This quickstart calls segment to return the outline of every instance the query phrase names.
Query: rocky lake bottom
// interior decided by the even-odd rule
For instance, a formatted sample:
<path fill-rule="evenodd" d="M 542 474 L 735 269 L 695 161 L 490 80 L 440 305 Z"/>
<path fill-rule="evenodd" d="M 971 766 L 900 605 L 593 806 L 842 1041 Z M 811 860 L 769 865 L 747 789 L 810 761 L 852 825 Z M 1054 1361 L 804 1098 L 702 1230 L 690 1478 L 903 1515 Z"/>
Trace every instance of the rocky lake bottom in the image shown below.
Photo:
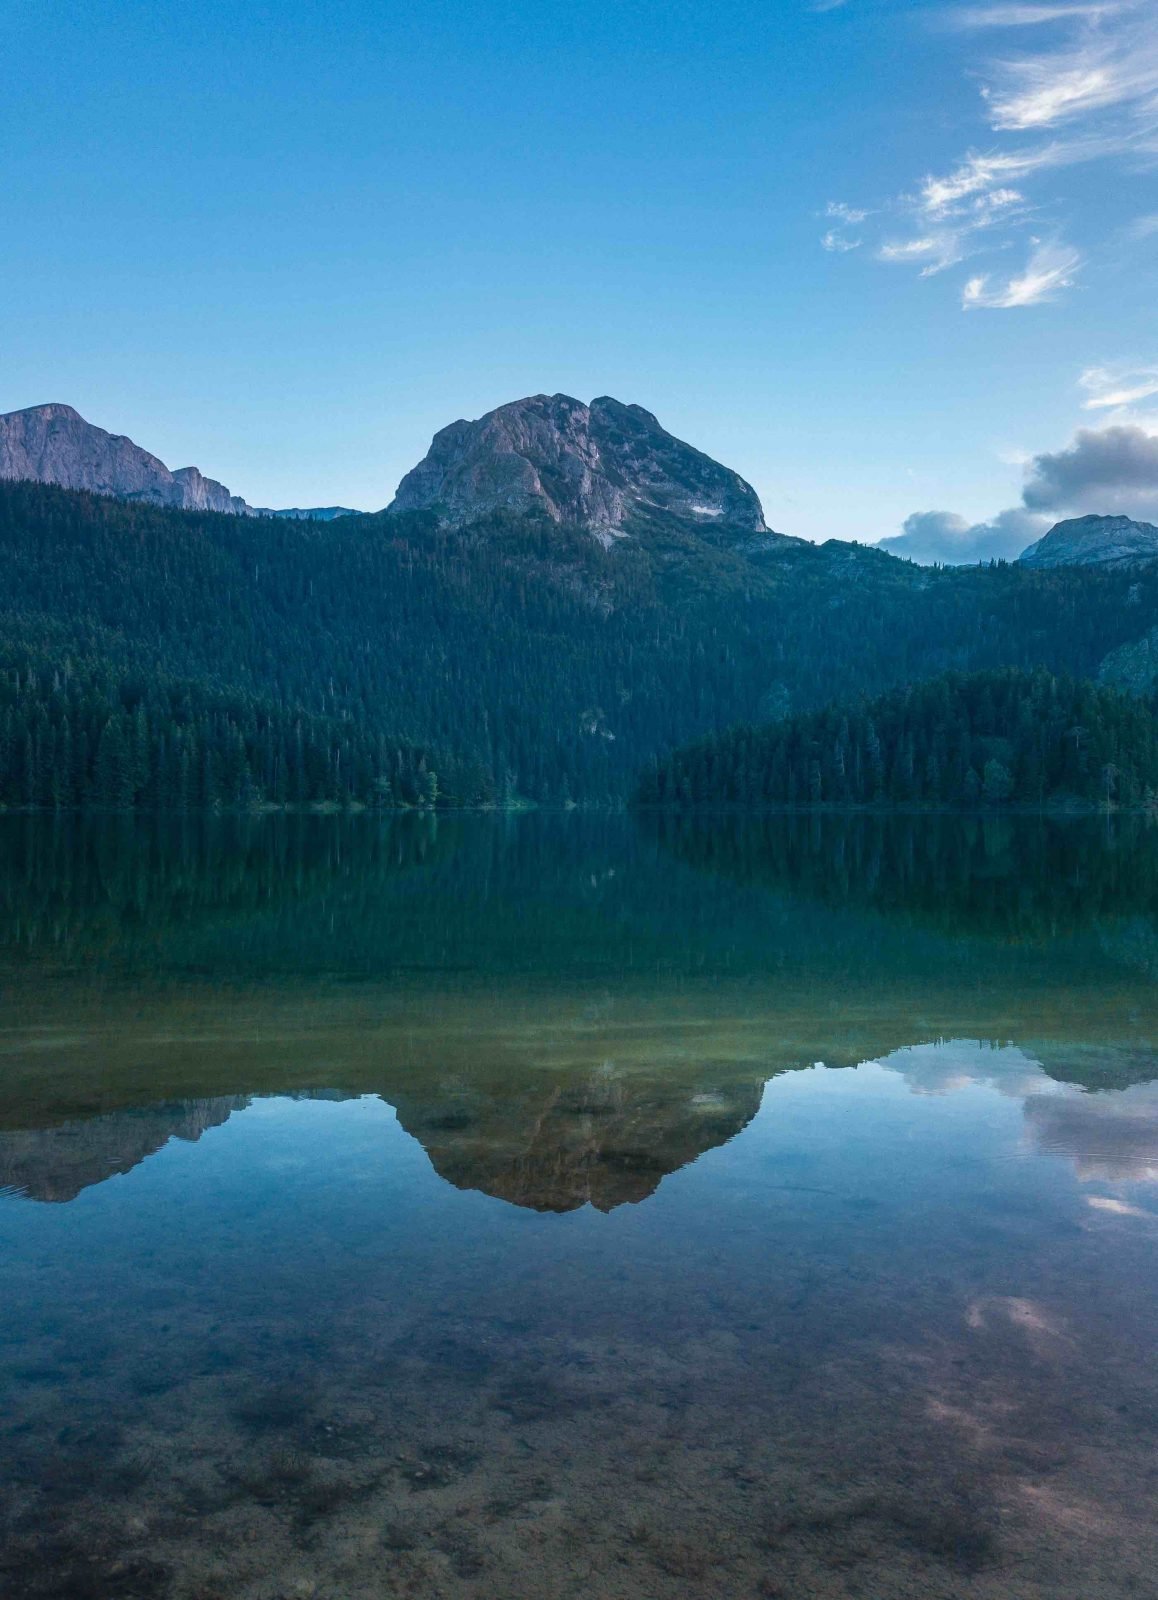
<path fill-rule="evenodd" d="M 178 833 L 0 818 L 0 1595 L 15 1600 L 149 1600 L 745 1596 L 1040 1600 L 1153 1594 L 1158 1480 L 1158 1069 L 1154 1065 L 1158 850 L 1145 827 L 856 821 L 652 834 L 625 819 L 222 820 Z"/>

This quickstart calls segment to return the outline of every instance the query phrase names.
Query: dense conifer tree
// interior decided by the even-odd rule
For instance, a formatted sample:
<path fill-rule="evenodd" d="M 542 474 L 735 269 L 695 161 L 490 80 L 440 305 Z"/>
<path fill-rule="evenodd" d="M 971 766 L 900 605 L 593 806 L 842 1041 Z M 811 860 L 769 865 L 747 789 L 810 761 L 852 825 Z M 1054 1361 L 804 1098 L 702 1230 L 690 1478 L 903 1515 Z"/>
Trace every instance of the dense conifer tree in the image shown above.
<path fill-rule="evenodd" d="M 698 737 L 945 673 L 1043 664 L 1056 674 L 1093 677 L 1108 653 L 1158 627 L 1158 565 L 1129 571 L 917 568 L 865 547 L 772 542 L 755 550 L 657 525 L 603 549 L 586 530 L 500 517 L 451 533 L 425 514 L 351 518 L 324 525 L 170 511 L 32 484 L 0 483 L 0 804 L 52 807 L 100 804 L 182 810 L 255 804 L 431 804 L 446 806 L 483 796 L 509 802 L 621 804 L 647 763 Z M 868 793 L 887 801 L 984 788 L 986 760 L 996 759 L 1022 788 L 1036 781 L 992 751 L 979 758 L 957 721 L 947 717 L 930 747 L 896 747 L 845 711 L 846 728 L 788 768 L 788 803 L 834 803 Z M 745 792 L 757 785 L 754 750 L 736 781 Z M 1071 767 L 1087 755 L 1079 731 L 1066 749 Z M 705 800 L 715 794 L 711 773 L 696 773 Z"/>
<path fill-rule="evenodd" d="M 637 793 L 640 804 L 681 808 L 794 806 L 951 807 L 1053 806 L 1063 804 L 1152 805 L 1158 788 L 1158 727 L 1151 704 L 1092 682 L 1057 677 L 1043 669 L 1031 673 L 1011 670 L 966 675 L 954 674 L 903 688 L 855 706 L 837 706 L 760 727 L 742 726 L 684 747 L 646 770 Z"/>

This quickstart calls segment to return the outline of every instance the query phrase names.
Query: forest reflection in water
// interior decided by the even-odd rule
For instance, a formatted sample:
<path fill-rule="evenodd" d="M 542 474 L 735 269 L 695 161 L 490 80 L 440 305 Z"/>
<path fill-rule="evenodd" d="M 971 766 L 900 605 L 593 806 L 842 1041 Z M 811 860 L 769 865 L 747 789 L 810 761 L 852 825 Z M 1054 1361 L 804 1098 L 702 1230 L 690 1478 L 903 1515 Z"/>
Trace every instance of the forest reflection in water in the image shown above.
<path fill-rule="evenodd" d="M 3 1251 L 0 1592 L 21 1596 L 556 1595 L 1079 1596 L 1145 1593 L 1158 1552 L 1151 1524 L 1158 1386 L 1150 1357 L 1158 1288 L 1158 1072 L 1153 1067 L 1158 841 L 1138 819 L 654 819 L 537 817 L 224 819 L 176 826 L 0 818 L 0 1247 Z"/>

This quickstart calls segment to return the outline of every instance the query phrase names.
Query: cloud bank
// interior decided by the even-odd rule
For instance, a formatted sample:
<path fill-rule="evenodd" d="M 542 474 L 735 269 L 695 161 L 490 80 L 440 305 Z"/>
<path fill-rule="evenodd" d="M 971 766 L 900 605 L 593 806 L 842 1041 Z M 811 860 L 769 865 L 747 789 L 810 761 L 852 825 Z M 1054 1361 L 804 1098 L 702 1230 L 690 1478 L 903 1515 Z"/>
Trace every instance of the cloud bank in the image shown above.
<path fill-rule="evenodd" d="M 983 522 L 972 522 L 956 513 L 938 510 L 913 512 L 904 522 L 901 534 L 880 540 L 881 549 L 921 564 L 961 565 L 997 559 L 1012 560 L 1059 521 L 1083 515 L 1124 515 L 1137 520 L 1158 523 L 1158 421 L 1150 429 L 1135 422 L 1121 422 L 1099 429 L 1079 429 L 1068 447 L 1035 455 L 1026 463 L 1022 502 Z M 1131 400 L 1146 399 L 1158 391 L 1158 368 L 1121 369 L 1097 368 L 1085 371 L 1080 381 L 1087 394 L 1086 408 L 1120 408 Z"/>
<path fill-rule="evenodd" d="M 1141 520 L 1158 520 L 1158 437 L 1137 426 L 1120 425 L 1097 431 L 1081 429 L 1068 449 L 1035 456 L 1023 494 L 1024 505 L 1032 511 L 1068 516 L 1086 513 L 1122 514 Z"/>
<path fill-rule="evenodd" d="M 1042 536 L 1055 519 L 1023 508 L 1012 508 L 1000 513 L 989 522 L 973 523 L 955 513 L 943 511 L 914 512 L 904 521 L 902 534 L 880 540 L 880 548 L 919 564 L 967 565 L 996 559 L 1013 560 L 1029 545 Z"/>

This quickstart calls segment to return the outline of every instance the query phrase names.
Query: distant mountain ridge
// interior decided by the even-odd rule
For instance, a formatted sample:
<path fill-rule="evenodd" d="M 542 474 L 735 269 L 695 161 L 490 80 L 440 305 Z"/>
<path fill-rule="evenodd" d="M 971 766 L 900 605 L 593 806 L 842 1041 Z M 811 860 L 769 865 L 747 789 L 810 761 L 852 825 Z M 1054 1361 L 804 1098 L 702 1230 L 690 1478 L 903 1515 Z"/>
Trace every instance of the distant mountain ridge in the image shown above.
<path fill-rule="evenodd" d="M 309 508 L 289 508 L 274 510 L 262 510 L 256 513 L 286 520 L 297 521 L 327 522 L 349 516 L 359 516 L 365 514 L 340 506 Z"/>
<path fill-rule="evenodd" d="M 653 548 L 680 543 L 683 555 L 713 547 L 730 559 L 789 554 L 806 542 L 768 528 L 758 494 L 739 474 L 671 434 L 644 407 L 601 395 L 588 403 L 559 393 L 532 395 L 500 406 L 473 421 L 461 419 L 436 432 L 426 456 L 403 477 L 385 517 L 422 512 L 450 531 L 505 518 L 536 518 L 589 533 L 606 548 L 632 536 Z M 0 415 L 0 479 L 32 481 L 177 510 L 322 523 L 364 514 L 342 506 L 257 508 L 193 466 L 173 470 L 133 440 L 90 423 L 70 405 L 51 402 Z M 1158 526 L 1123 516 L 1088 515 L 1060 521 L 1016 558 L 1021 567 L 1128 566 L 1158 559 Z M 864 547 L 831 540 L 826 549 L 853 554 Z"/>
<path fill-rule="evenodd" d="M 1127 565 L 1158 558 L 1158 526 L 1119 515 L 1087 515 L 1058 522 L 1040 539 L 1026 549 L 1018 559 L 1021 565 L 1042 568 L 1069 565 Z"/>
<path fill-rule="evenodd" d="M 556 523 L 583 526 L 607 546 L 650 518 L 669 517 L 709 533 L 717 527 L 748 536 L 769 534 L 758 495 L 740 475 L 668 433 L 650 412 L 604 395 L 587 404 L 563 394 L 540 394 L 505 404 L 474 421 L 458 420 L 437 433 L 425 459 L 404 476 L 388 512 L 430 511 L 444 527 L 457 528 L 498 513 L 538 513 Z"/>
<path fill-rule="evenodd" d="M 208 511 L 241 516 L 271 516 L 307 520 L 327 520 L 351 513 L 340 507 L 280 511 L 254 507 L 193 466 L 171 471 L 161 460 L 129 439 L 90 423 L 68 404 L 50 403 L 0 415 L 0 478 L 34 481 L 182 510 Z"/>

